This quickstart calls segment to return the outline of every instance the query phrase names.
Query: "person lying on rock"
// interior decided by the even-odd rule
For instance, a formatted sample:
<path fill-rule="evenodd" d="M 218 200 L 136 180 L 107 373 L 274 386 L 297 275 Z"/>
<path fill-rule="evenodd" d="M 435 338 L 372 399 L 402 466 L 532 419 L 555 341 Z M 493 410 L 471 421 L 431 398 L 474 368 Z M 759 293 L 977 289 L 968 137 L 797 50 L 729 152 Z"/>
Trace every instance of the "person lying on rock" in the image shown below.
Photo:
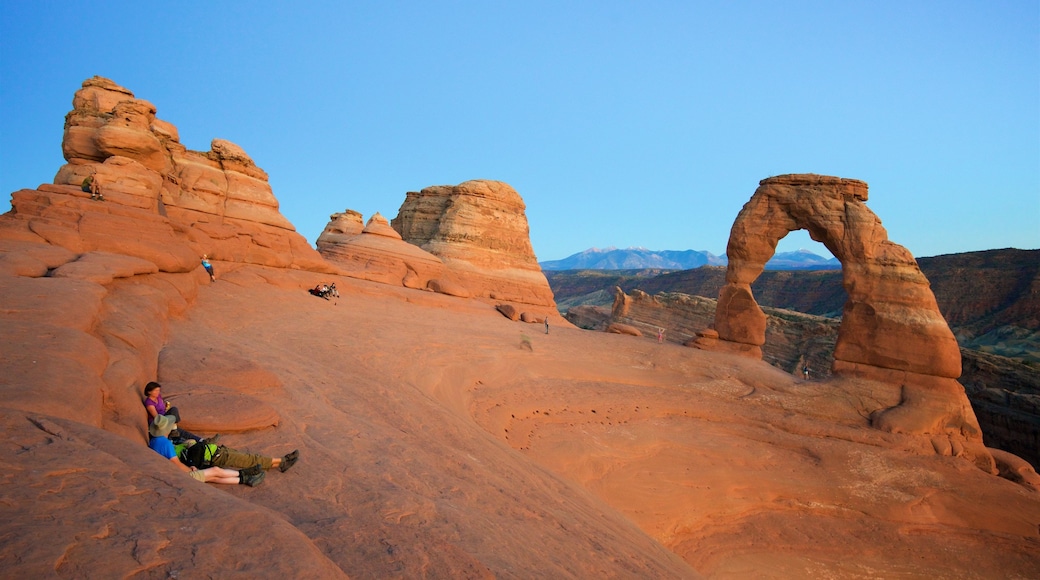
<path fill-rule="evenodd" d="M 180 452 L 186 446 L 195 441 L 189 440 L 186 444 L 176 445 L 169 439 L 170 432 L 177 428 L 176 423 L 170 415 L 159 415 L 153 423 L 149 430 L 150 437 L 149 447 L 172 462 L 180 470 L 185 472 L 195 480 L 206 483 L 227 484 L 241 484 L 254 487 L 260 484 L 264 479 L 266 474 L 260 465 L 255 465 L 238 471 L 217 466 L 212 466 L 202 469 L 184 464 L 179 457 Z"/>
<path fill-rule="evenodd" d="M 144 404 L 149 416 L 150 423 L 155 421 L 157 417 L 164 415 L 171 415 L 176 423 L 180 423 L 181 419 L 179 411 L 176 407 L 168 407 L 161 393 L 161 386 L 159 383 L 152 381 L 145 386 L 144 393 L 145 397 Z M 184 430 L 178 428 L 170 438 L 176 443 L 186 439 L 197 441 L 201 441 L 200 437 Z"/>
<path fill-rule="evenodd" d="M 314 288 L 309 290 L 312 295 L 323 298 L 329 300 L 330 291 L 328 286 L 321 284 L 317 284 Z"/>
<path fill-rule="evenodd" d="M 216 443 L 212 440 L 204 440 L 198 443 L 186 441 L 178 453 L 180 461 L 190 467 L 205 469 L 211 466 L 239 469 L 244 469 L 259 465 L 264 471 L 276 468 L 283 473 L 296 463 L 299 457 L 299 451 L 295 450 L 281 457 L 273 458 L 261 455 L 242 452 Z"/>

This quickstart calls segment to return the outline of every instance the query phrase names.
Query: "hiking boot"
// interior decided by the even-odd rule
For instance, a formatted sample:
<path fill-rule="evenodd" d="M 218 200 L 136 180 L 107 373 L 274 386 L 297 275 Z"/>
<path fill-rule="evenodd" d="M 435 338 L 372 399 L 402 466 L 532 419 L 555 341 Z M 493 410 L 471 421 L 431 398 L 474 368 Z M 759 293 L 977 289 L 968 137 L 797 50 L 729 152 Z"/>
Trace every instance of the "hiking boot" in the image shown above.
<path fill-rule="evenodd" d="M 240 474 L 240 483 L 251 487 L 255 487 L 261 484 L 266 476 L 266 473 L 262 469 L 257 472 L 247 475 L 244 469 Z"/>
<path fill-rule="evenodd" d="M 299 457 L 299 450 L 294 450 L 283 457 L 279 467 L 280 472 L 284 472 L 291 468 L 297 461 Z"/>
<path fill-rule="evenodd" d="M 250 476 L 255 475 L 264 471 L 260 464 L 256 464 L 248 468 L 240 470 L 240 474 L 243 476 Z"/>

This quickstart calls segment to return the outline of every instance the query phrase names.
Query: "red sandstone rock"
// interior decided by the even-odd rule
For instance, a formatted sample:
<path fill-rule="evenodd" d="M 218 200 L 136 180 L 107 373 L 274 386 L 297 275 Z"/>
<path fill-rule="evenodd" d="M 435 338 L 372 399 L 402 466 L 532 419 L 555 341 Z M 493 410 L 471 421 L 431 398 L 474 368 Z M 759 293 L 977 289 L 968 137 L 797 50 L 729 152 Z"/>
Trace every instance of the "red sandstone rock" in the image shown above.
<path fill-rule="evenodd" d="M 469 298 L 471 295 L 468 288 L 462 285 L 447 279 L 432 279 L 426 286 L 428 289 L 438 293 L 464 298 Z"/>
<path fill-rule="evenodd" d="M 905 387 L 915 392 L 894 409 L 876 414 L 875 425 L 887 430 L 950 437 L 986 470 L 992 470 L 992 460 L 982 445 L 980 429 L 961 386 L 942 386 L 926 377 L 956 379 L 961 371 L 959 348 L 914 258 L 905 248 L 889 241 L 879 219 L 865 205 L 868 184 L 860 181 L 816 175 L 784 175 L 763 180 L 734 223 L 728 246 L 727 283 L 720 293 L 715 325 L 720 337 L 719 346 L 734 345 L 758 347 L 764 343 L 765 317 L 749 289 L 775 251 L 776 243 L 791 230 L 807 229 L 813 239 L 822 242 L 842 263 L 844 285 L 848 295 L 834 355 L 834 370 L 886 381 L 908 377 L 921 380 Z"/>
<path fill-rule="evenodd" d="M 607 327 L 606 332 L 616 334 L 620 334 L 638 337 L 642 336 L 642 332 L 633 326 L 620 323 L 612 323 Z"/>
<path fill-rule="evenodd" d="M 444 265 L 437 257 L 403 240 L 381 215 L 376 213 L 360 233 L 352 236 L 341 234 L 326 235 L 319 249 L 323 257 L 340 268 L 346 275 L 388 284 L 418 289 L 426 287 L 430 280 L 435 279 L 443 273 Z M 341 219 L 333 215 L 333 221 Z"/>
<path fill-rule="evenodd" d="M 507 318 L 513 321 L 519 320 L 519 316 L 520 314 L 516 307 L 510 304 L 498 304 L 496 307 L 497 310 Z"/>
<path fill-rule="evenodd" d="M 82 219 L 123 226 L 143 220 L 146 234 L 173 230 L 169 239 L 193 249 L 207 242 L 257 260 L 282 263 L 285 250 L 263 223 L 246 226 L 207 212 L 174 207 L 167 221 L 145 219 L 149 209 L 86 199 L 72 185 L 21 194 L 21 205 L 0 218 L 0 250 L 8 267 L 0 270 L 0 425 L 6 485 L 0 559 L 11 577 L 213 577 L 229 575 L 292 577 L 683 577 L 849 575 L 969 576 L 983 570 L 1000 577 L 1030 577 L 1040 565 L 1035 548 L 1040 503 L 1035 494 L 933 453 L 932 446 L 967 455 L 957 437 L 924 439 L 898 431 L 919 419 L 940 430 L 957 427 L 898 406 L 902 398 L 933 402 L 929 389 L 898 393 L 897 384 L 843 376 L 826 385 L 804 384 L 762 362 L 587 333 L 562 325 L 550 335 L 523 336 L 527 349 L 516 350 L 516 327 L 491 313 L 487 304 L 333 276 L 348 306 L 336 308 L 299 290 L 315 284 L 316 273 L 294 271 L 298 256 L 284 269 L 224 261 L 218 285 L 198 287 L 209 278 L 194 269 L 113 277 L 104 284 L 40 274 L 75 262 L 103 233 L 71 224 Z M 275 456 L 299 446 L 301 462 L 288 473 L 271 472 L 262 488 L 198 484 L 143 445 L 142 381 L 156 376 L 176 393 L 212 398 L 186 412 L 221 414 L 237 425 L 236 406 L 252 412 L 255 401 L 278 411 L 278 426 L 224 438 L 233 447 Z M 893 430 L 870 429 L 866 417 L 873 410 L 895 408 Z M 116 253 L 157 264 L 167 258 L 132 244 Z M 233 170 L 260 180 L 235 151 L 222 151 Z M 92 103 L 122 94 L 100 85 Z M 133 272 L 139 261 L 112 261 L 121 273 Z M 64 250 L 43 250 L 45 232 Z M 953 379 L 931 376 L 947 388 Z M 862 549 L 848 551 L 849 537 Z"/>
<path fill-rule="evenodd" d="M 505 183 L 475 179 L 456 186 L 437 186 L 425 188 L 420 192 L 409 192 L 392 224 L 405 240 L 439 257 L 457 280 L 469 288 L 472 295 L 514 302 L 555 307 L 552 293 L 531 248 L 524 203 L 518 193 Z"/>
<path fill-rule="evenodd" d="M 364 229 L 364 225 L 361 213 L 348 209 L 341 213 L 335 213 L 330 216 L 330 221 L 318 238 L 316 244 L 319 254 L 332 245 L 346 242 L 350 238 L 361 233 Z"/>
<path fill-rule="evenodd" d="M 326 272 L 334 271 L 280 213 L 266 174 L 240 147 L 226 140 L 214 139 L 208 152 L 188 151 L 180 142 L 175 126 L 156 118 L 156 107 L 107 79 L 96 77 L 86 80 L 73 99 L 73 111 L 68 114 L 62 148 L 68 163 L 57 172 L 55 184 L 78 188 L 87 176 L 97 179 L 106 204 L 84 207 L 104 214 L 116 211 L 102 208 L 131 207 L 144 210 L 169 221 L 178 232 L 188 234 L 176 243 L 160 240 L 158 245 L 192 257 L 189 262 L 196 262 L 204 252 L 224 260 Z M 95 249 L 110 251 L 111 247 L 94 247 L 66 231 L 79 228 L 78 223 L 70 222 L 57 229 L 46 223 L 32 230 L 52 242 L 74 250 Z M 181 271 L 187 264 L 172 265 L 165 259 L 152 260 L 164 271 Z M 42 206 L 25 203 L 15 211 L 28 217 Z M 46 192 L 87 198 L 78 191 L 50 189 Z M 150 260 L 152 250 L 142 248 L 135 256 Z M 52 212 L 47 216 L 51 222 L 61 222 L 64 215 Z M 137 244 L 146 245 L 149 235 L 132 236 Z M 230 230 L 227 234 L 213 235 L 214 228 L 209 225 Z M 114 232 L 126 232 L 123 227 L 109 223 Z"/>

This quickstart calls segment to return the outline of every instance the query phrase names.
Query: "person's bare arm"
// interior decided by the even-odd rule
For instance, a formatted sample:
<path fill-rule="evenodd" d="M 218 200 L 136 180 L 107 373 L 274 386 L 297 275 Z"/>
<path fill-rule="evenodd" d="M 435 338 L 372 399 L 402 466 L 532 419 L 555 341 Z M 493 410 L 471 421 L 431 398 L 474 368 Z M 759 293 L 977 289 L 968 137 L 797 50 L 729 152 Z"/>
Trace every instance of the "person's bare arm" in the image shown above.
<path fill-rule="evenodd" d="M 177 456 L 174 457 L 169 460 L 174 463 L 180 470 L 187 473 L 188 472 L 194 471 L 194 469 L 182 463 Z"/>
<path fill-rule="evenodd" d="M 146 408 L 149 414 L 151 419 L 154 419 L 158 414 L 157 409 L 152 405 L 146 405 Z"/>

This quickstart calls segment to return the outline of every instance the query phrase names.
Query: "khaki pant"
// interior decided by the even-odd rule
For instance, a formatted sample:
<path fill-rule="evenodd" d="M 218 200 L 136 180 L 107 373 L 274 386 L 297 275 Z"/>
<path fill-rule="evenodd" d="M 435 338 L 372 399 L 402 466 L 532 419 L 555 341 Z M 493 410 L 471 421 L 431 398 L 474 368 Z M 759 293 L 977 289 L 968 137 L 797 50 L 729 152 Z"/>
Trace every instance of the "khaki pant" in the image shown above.
<path fill-rule="evenodd" d="M 265 470 L 271 469 L 273 460 L 272 458 L 256 454 L 244 453 L 234 449 L 223 446 L 219 446 L 217 455 L 211 463 L 216 466 L 232 469 L 245 469 L 258 464 Z"/>

